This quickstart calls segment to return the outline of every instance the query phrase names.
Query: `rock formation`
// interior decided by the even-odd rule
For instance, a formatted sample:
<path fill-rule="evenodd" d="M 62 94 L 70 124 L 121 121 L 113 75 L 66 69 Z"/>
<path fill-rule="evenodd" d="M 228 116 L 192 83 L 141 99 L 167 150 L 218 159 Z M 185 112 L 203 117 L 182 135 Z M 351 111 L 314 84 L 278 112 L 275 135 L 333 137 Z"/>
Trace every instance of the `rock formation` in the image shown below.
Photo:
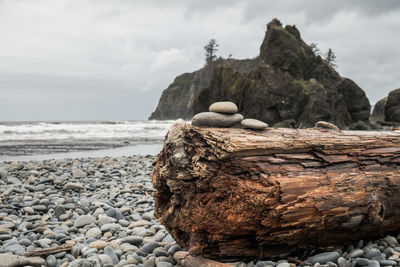
<path fill-rule="evenodd" d="M 391 91 L 388 96 L 387 101 L 385 105 L 385 120 L 391 122 L 400 122 L 400 89 L 396 89 L 396 90 Z"/>
<path fill-rule="evenodd" d="M 176 119 L 180 118 L 190 120 L 193 115 L 192 105 L 194 100 L 202 89 L 209 87 L 212 76 L 216 65 L 228 66 L 241 73 L 247 72 L 258 67 L 258 58 L 239 60 L 230 58 L 226 59 L 218 58 L 213 64 L 209 64 L 194 72 L 180 75 L 174 81 L 168 88 L 163 91 L 156 109 L 151 115 L 149 119 L 167 120 L 168 119 Z"/>
<path fill-rule="evenodd" d="M 385 97 L 381 99 L 375 104 L 372 114 L 370 116 L 370 121 L 372 122 L 381 123 L 385 121 L 385 106 L 387 101 L 387 97 Z"/>
<path fill-rule="evenodd" d="M 194 100 L 193 107 L 193 114 L 206 111 L 211 103 L 219 101 L 231 101 L 237 104 L 240 113 L 247 117 L 258 119 L 272 125 L 285 121 L 295 121 L 294 126 L 301 127 L 312 127 L 316 122 L 321 120 L 331 122 L 342 128 L 353 128 L 354 124 L 361 122 L 368 127 L 370 110 L 370 104 L 363 90 L 350 79 L 343 78 L 319 56 L 314 54 L 311 47 L 302 40 L 299 32 L 295 26 L 284 26 L 275 19 L 268 24 L 265 37 L 260 49 L 259 62 L 258 68 L 247 73 L 239 72 L 227 65 L 216 65 L 209 87 L 202 90 Z"/>
<path fill-rule="evenodd" d="M 400 124 L 400 89 L 397 89 L 390 92 L 388 96 L 383 98 L 376 103 L 373 111 L 369 118 L 371 122 L 377 125 L 383 126 L 383 129 L 388 126 L 390 130 L 391 127 L 398 127 Z"/>

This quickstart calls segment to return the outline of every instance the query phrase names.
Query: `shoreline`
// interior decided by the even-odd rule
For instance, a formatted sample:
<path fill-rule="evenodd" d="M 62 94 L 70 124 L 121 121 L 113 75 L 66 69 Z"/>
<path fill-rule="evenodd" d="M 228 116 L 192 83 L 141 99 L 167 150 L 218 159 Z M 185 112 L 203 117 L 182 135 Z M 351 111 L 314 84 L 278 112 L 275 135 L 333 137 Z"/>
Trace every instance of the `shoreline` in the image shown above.
<path fill-rule="evenodd" d="M 95 149 L 74 151 L 60 152 L 56 153 L 49 151 L 47 151 L 51 153 L 37 153 L 37 150 L 28 150 L 33 153 L 27 153 L 27 151 L 22 149 L 20 150 L 20 154 L 16 155 L 11 154 L 0 155 L 0 162 L 23 161 L 36 161 L 56 159 L 69 159 L 86 158 L 121 157 L 127 157 L 137 155 L 145 156 L 148 155 L 152 155 L 154 156 L 159 153 L 162 147 L 162 143 L 153 142 L 151 143 L 140 143 L 132 144 L 110 148 L 102 148 L 96 147 Z"/>

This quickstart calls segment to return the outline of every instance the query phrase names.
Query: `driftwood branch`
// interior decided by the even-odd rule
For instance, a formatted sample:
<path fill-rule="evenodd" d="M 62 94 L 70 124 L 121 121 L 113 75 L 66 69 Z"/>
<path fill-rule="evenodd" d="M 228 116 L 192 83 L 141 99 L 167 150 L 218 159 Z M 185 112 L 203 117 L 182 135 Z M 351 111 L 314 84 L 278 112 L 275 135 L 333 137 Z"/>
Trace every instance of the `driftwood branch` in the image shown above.
<path fill-rule="evenodd" d="M 69 251 L 74 246 L 72 245 L 60 245 L 62 246 L 57 246 L 48 248 L 44 248 L 35 250 L 28 252 L 26 252 L 23 256 L 29 257 L 32 256 L 40 256 L 53 254 L 65 251 Z"/>
<path fill-rule="evenodd" d="M 204 255 L 211 258 L 244 256 L 257 257 L 270 256 L 290 252 L 298 248 L 319 248 L 346 244 L 362 238 L 369 238 L 400 229 L 400 136 L 400 132 L 368 132 L 342 131 L 323 123 L 312 129 L 268 129 L 261 132 L 239 129 L 213 128 L 201 128 L 181 123 L 173 125 L 165 140 L 163 149 L 156 158 L 152 177 L 155 190 L 155 214 L 181 246 L 187 246 L 192 255 Z"/>

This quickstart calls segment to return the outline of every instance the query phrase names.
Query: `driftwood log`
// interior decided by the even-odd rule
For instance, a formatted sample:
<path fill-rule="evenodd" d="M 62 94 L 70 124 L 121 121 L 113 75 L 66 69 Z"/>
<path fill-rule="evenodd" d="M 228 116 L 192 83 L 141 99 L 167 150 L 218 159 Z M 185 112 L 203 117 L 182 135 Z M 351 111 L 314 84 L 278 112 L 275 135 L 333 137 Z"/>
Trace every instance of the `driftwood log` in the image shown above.
<path fill-rule="evenodd" d="M 212 258 L 245 256 L 252 257 L 263 257 L 288 253 L 300 248 L 321 248 L 342 245 L 364 238 L 370 238 L 400 229 L 400 131 L 371 132 L 341 131 L 327 123 L 322 123 L 312 129 L 267 129 L 261 132 L 241 129 L 223 128 L 198 128 L 185 123 L 176 123 L 166 136 L 162 150 L 155 159 L 152 180 L 155 190 L 155 215 L 168 230 L 180 245 L 188 247 L 192 255 L 202 255 Z"/>

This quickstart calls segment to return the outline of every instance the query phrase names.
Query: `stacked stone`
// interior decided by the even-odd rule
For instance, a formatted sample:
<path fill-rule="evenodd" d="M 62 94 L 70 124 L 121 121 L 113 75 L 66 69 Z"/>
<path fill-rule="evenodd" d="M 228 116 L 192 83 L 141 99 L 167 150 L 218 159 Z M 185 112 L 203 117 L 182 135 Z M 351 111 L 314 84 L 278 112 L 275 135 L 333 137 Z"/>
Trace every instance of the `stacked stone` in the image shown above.
<path fill-rule="evenodd" d="M 209 108 L 209 112 L 204 112 L 196 114 L 192 119 L 192 125 L 196 126 L 205 127 L 221 127 L 225 128 L 234 127 L 246 128 L 256 130 L 265 130 L 268 126 L 267 124 L 261 121 L 254 119 L 244 119 L 243 115 L 239 114 L 236 104 L 228 101 L 224 102 L 217 102 L 212 104 Z"/>

